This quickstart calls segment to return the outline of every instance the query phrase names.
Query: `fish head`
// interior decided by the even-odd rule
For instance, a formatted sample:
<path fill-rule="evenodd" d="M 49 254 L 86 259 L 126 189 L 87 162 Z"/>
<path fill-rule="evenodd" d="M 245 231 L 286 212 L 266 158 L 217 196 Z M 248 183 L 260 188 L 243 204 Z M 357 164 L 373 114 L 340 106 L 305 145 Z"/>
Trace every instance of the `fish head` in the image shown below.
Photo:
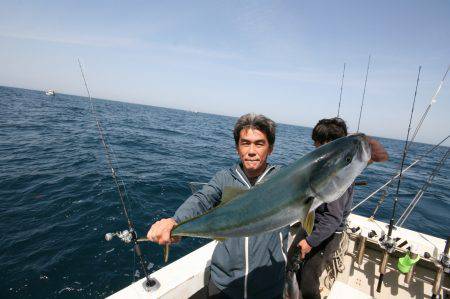
<path fill-rule="evenodd" d="M 312 154 L 311 174 L 309 178 L 309 183 L 313 196 L 321 202 L 330 202 L 335 200 L 341 196 L 351 185 L 359 174 L 364 170 L 371 156 L 371 151 L 368 139 L 364 134 L 356 134 L 337 139 L 322 146 L 316 149 Z"/>

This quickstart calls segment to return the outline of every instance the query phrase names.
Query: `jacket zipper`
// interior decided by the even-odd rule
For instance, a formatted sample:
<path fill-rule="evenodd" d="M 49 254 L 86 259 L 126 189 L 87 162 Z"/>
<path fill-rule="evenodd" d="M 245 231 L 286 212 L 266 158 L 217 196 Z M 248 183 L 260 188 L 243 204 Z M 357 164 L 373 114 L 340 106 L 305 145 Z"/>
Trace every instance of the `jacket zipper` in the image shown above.
<path fill-rule="evenodd" d="M 244 299 L 247 299 L 247 285 L 248 281 L 249 263 L 248 251 L 249 243 L 249 237 L 245 237 L 244 240 L 244 250 L 245 264 L 244 285 Z M 254 185 L 258 184 L 273 167 L 268 167 L 265 171 L 258 179 Z M 236 168 L 236 172 L 244 183 L 250 189 L 251 187 L 239 172 Z M 281 233 L 280 236 L 281 238 Z"/>

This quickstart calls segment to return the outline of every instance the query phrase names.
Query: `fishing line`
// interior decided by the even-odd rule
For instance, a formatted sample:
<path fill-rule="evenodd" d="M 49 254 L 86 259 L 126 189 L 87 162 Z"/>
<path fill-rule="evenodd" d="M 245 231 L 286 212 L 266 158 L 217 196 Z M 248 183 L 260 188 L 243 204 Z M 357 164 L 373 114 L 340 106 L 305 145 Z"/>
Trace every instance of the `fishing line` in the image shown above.
<path fill-rule="evenodd" d="M 446 70 L 435 93 L 434 94 L 431 98 L 430 102 L 426 109 L 422 115 L 415 130 L 413 134 L 410 142 L 408 146 L 409 149 L 409 147 L 415 139 L 416 136 L 426 117 L 428 113 L 431 109 L 432 105 L 436 103 L 438 94 L 439 94 L 441 89 L 443 85 L 450 68 L 450 64 Z"/>
<path fill-rule="evenodd" d="M 80 59 L 78 59 L 78 63 L 84 83 L 86 91 L 88 95 L 90 103 L 91 111 L 95 119 L 101 142 L 104 148 L 107 163 L 111 171 L 111 174 L 119 195 L 120 202 L 126 219 L 129 230 L 127 233 L 131 234 L 131 236 L 125 236 L 129 237 L 134 244 L 134 251 L 137 255 L 139 259 L 143 272 L 146 278 L 146 285 L 149 287 L 153 286 L 155 282 L 149 278 L 145 264 L 147 264 L 141 252 L 141 249 L 137 241 L 136 231 L 135 230 L 126 207 L 124 199 L 124 193 L 120 187 L 118 175 L 116 170 L 114 167 L 113 157 L 111 152 L 112 150 L 111 146 L 106 142 L 104 131 L 102 126 L 96 113 L 90 91 L 87 82 Z M 123 179 L 121 181 L 124 187 Z"/>
<path fill-rule="evenodd" d="M 110 147 L 106 142 L 104 132 L 96 113 L 93 103 L 92 99 L 87 83 L 80 60 L 78 58 L 78 61 L 81 72 L 87 93 L 90 101 L 91 111 L 95 119 L 99 134 L 101 141 L 103 145 L 108 165 L 111 171 L 112 177 L 117 188 L 119 194 L 119 198 L 122 205 L 123 211 L 127 221 L 127 223 L 130 229 L 133 227 L 131 220 L 129 217 L 126 207 L 125 208 L 124 196 L 119 184 L 116 171 L 113 165 L 111 154 L 109 149 Z"/>
<path fill-rule="evenodd" d="M 383 185 L 374 191 L 351 209 L 352 212 L 361 205 L 389 185 L 396 179 L 399 177 L 399 173 L 397 173 Z M 402 173 L 404 173 L 410 169 L 412 167 L 423 160 L 429 154 L 437 148 L 448 139 L 450 138 L 450 134 L 442 140 L 437 144 L 410 164 L 409 166 L 404 169 Z"/>
<path fill-rule="evenodd" d="M 343 71 L 341 81 L 340 94 L 339 99 L 338 110 L 337 117 L 341 116 L 340 115 L 340 110 L 342 97 L 343 87 L 344 79 L 345 75 L 346 63 L 344 63 Z"/>
<path fill-rule="evenodd" d="M 371 55 L 369 55 L 369 56 L 366 73 L 364 86 L 362 98 L 360 110 L 359 116 L 357 130 L 357 134 L 359 131 L 361 118 L 363 106 L 364 104 L 365 95 L 366 91 L 366 88 L 368 76 L 370 65 L 371 59 Z"/>

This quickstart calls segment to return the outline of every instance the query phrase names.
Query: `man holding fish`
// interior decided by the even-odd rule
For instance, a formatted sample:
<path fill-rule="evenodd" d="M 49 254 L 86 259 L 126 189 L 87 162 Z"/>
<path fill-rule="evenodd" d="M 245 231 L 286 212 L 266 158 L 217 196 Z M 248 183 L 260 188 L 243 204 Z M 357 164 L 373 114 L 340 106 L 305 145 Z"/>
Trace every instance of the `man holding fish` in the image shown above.
<path fill-rule="evenodd" d="M 238 119 L 234 129 L 236 149 L 241 161 L 239 164 L 217 173 L 208 184 L 190 197 L 181 205 L 172 218 L 163 219 L 153 224 L 147 235 L 149 239 L 162 245 L 174 242 L 181 236 L 202 237 L 221 240 L 216 247 L 211 260 L 211 278 L 208 288 L 210 298 L 282 298 L 283 294 L 286 259 L 286 249 L 289 224 L 299 220 L 303 220 L 310 209 L 335 200 L 344 194 L 356 178 L 366 166 L 371 154 L 370 146 L 367 138 L 361 134 L 340 139 L 320 147 L 284 169 L 267 164 L 267 158 L 272 152 L 275 139 L 275 123 L 262 115 L 247 114 Z"/>
<path fill-rule="evenodd" d="M 313 213 L 315 215 L 313 229 L 306 238 L 302 238 L 298 244 L 294 244 L 291 246 L 298 246 L 300 250 L 300 259 L 303 260 L 303 264 L 297 274 L 298 285 L 303 299 L 320 299 L 319 279 L 327 263 L 331 261 L 334 252 L 338 249 L 345 226 L 352 207 L 353 186 L 350 186 L 343 195 L 333 202 L 321 204 Z M 340 138 L 347 136 L 347 127 L 345 121 L 340 118 L 321 119 L 312 130 L 312 138 L 316 148 Z M 368 163 L 375 162 L 382 162 L 388 159 L 387 153 L 378 141 L 370 138 L 369 143 L 371 146 L 371 159 Z"/>

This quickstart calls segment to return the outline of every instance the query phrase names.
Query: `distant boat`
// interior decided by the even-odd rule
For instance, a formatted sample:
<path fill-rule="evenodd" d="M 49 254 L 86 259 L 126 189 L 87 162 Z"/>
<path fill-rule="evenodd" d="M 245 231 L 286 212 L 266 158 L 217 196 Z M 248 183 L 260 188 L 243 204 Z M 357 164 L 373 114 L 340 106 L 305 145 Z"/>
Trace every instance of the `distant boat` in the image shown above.
<path fill-rule="evenodd" d="M 55 91 L 51 89 L 47 90 L 45 92 L 46 95 L 51 96 L 55 96 Z"/>

